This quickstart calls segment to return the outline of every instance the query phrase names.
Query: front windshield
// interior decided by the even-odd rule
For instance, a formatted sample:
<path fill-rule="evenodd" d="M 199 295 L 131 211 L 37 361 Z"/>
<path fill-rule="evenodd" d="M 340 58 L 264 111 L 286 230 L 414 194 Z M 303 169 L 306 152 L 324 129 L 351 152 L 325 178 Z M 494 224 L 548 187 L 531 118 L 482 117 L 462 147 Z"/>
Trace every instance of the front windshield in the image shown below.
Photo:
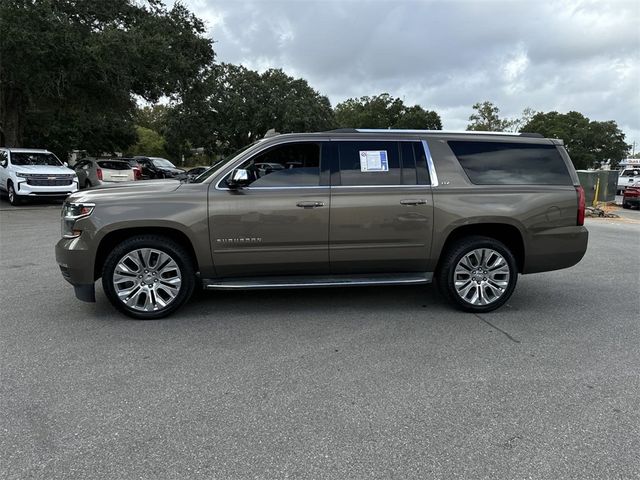
<path fill-rule="evenodd" d="M 173 168 L 177 168 L 170 161 L 163 158 L 159 158 L 155 157 L 157 158 L 152 158 L 151 160 L 156 167 Z"/>
<path fill-rule="evenodd" d="M 241 148 L 237 150 L 231 154 L 218 161 L 213 163 L 211 167 L 210 167 L 201 174 L 189 182 L 191 183 L 201 183 L 219 170 L 223 166 L 241 154 L 255 145 L 262 141 L 262 138 Z"/>
<path fill-rule="evenodd" d="M 40 166 L 63 166 L 62 162 L 52 153 L 34 152 L 11 152 L 11 164 L 18 166 L 36 165 Z"/>

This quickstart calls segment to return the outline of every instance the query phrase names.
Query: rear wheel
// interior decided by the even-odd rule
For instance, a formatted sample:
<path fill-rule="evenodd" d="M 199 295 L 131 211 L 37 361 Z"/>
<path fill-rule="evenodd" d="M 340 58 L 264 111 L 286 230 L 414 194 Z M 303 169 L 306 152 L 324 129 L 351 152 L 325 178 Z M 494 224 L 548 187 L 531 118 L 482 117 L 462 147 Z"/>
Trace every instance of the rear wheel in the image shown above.
<path fill-rule="evenodd" d="M 623 202 L 622 207 L 625 209 L 630 209 L 631 207 L 631 205 L 629 203 Z"/>
<path fill-rule="evenodd" d="M 477 313 L 488 312 L 496 309 L 503 305 L 511 296 L 516 285 L 518 272 L 515 258 L 511 251 L 501 242 L 490 237 L 470 236 L 457 241 L 448 249 L 443 258 L 436 279 L 442 294 L 452 303 L 463 310 Z"/>
<path fill-rule="evenodd" d="M 131 317 L 138 319 L 156 319 L 169 315 L 189 299 L 193 292 L 195 284 L 195 273 L 191 257 L 184 248 L 170 238 L 153 235 L 142 235 L 127 239 L 114 248 L 105 261 L 102 274 L 102 280 L 104 291 L 111 302 L 117 309 Z"/>

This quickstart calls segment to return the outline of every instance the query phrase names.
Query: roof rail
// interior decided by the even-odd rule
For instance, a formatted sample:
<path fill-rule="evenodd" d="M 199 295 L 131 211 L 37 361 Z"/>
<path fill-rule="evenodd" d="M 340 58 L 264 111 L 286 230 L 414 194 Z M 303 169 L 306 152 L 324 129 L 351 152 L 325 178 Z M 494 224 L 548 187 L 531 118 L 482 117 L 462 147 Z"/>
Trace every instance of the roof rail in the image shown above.
<path fill-rule="evenodd" d="M 525 137 L 540 138 L 545 138 L 542 134 L 538 133 L 528 132 L 521 132 L 520 131 L 519 136 Z"/>
<path fill-rule="evenodd" d="M 354 128 L 337 128 L 339 129 L 335 129 L 324 132 L 326 133 L 358 133 L 358 130 Z"/>
<path fill-rule="evenodd" d="M 340 128 L 324 132 L 327 133 L 388 133 L 425 134 L 429 134 L 433 133 L 440 134 L 470 134 L 491 135 L 516 136 L 538 138 L 544 138 L 544 136 L 538 133 L 530 133 L 524 132 L 520 133 L 516 132 L 503 132 L 481 131 L 457 131 L 439 130 L 405 129 L 373 129 Z"/>

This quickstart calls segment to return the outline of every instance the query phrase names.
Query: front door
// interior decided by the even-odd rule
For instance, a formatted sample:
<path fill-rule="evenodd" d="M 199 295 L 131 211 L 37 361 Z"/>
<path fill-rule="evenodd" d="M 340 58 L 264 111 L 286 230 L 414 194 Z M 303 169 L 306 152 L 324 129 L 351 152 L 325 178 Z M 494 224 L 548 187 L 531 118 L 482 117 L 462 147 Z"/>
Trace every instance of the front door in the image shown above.
<path fill-rule="evenodd" d="M 330 256 L 331 272 L 338 274 L 427 272 L 430 253 L 433 224 L 433 202 L 424 147 L 420 141 L 380 141 L 355 139 L 331 142 L 336 145 L 332 181 L 330 233 Z"/>
<path fill-rule="evenodd" d="M 251 183 L 246 187 L 238 189 L 229 189 L 226 183 L 230 173 L 219 181 L 214 181 L 209 190 L 210 236 L 214 265 L 218 277 L 256 276 L 260 275 L 325 274 L 329 272 L 328 244 L 329 228 L 330 190 L 328 183 L 328 169 L 324 168 L 323 152 L 326 142 L 292 142 L 266 148 L 235 167 L 249 171 Z"/>

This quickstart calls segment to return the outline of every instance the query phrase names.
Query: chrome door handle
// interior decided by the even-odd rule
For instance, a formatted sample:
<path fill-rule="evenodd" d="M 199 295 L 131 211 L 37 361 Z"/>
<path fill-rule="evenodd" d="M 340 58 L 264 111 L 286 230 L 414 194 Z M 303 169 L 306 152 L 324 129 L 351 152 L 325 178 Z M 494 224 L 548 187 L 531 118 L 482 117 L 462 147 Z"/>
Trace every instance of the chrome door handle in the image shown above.
<path fill-rule="evenodd" d="M 401 199 L 400 204 L 404 206 L 417 205 L 424 205 L 428 202 L 424 199 L 405 199 L 407 200 L 402 200 Z"/>
<path fill-rule="evenodd" d="M 297 207 L 305 208 L 305 209 L 322 207 L 325 205 L 324 202 L 318 201 L 301 201 L 297 203 Z"/>

